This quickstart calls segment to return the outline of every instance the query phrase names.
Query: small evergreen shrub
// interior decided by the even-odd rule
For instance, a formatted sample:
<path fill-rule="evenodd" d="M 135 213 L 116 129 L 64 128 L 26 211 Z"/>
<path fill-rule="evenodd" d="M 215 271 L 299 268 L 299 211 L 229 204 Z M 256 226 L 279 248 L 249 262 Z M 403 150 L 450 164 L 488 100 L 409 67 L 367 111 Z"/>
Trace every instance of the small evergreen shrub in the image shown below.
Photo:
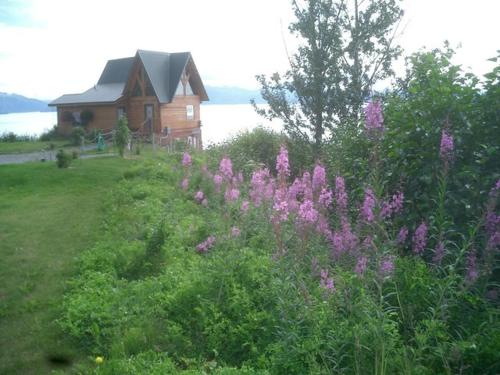
<path fill-rule="evenodd" d="M 57 152 L 56 157 L 56 164 L 58 168 L 68 168 L 70 165 L 73 158 L 71 154 L 65 152 L 65 151 L 61 149 Z"/>

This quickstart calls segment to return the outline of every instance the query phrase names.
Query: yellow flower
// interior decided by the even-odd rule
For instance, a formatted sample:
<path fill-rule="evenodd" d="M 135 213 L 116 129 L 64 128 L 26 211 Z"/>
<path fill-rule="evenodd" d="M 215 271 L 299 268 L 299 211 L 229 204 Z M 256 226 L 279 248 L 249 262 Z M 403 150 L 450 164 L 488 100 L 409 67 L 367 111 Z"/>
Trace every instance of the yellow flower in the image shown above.
<path fill-rule="evenodd" d="M 101 356 L 97 356 L 95 360 L 96 364 L 102 364 L 104 360 L 105 359 Z"/>

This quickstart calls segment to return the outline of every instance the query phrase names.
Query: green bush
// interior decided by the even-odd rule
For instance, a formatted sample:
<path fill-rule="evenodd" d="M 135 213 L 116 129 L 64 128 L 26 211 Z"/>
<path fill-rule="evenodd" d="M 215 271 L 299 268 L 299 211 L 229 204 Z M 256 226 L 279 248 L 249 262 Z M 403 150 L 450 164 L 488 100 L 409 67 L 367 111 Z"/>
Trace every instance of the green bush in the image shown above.
<path fill-rule="evenodd" d="M 73 158 L 71 154 L 65 152 L 64 150 L 60 149 L 56 154 L 56 165 L 60 168 L 68 168 L 70 165 Z"/>
<path fill-rule="evenodd" d="M 75 146 L 81 146 L 83 141 L 85 137 L 85 131 L 82 127 L 78 126 L 77 126 L 72 129 L 70 137 L 71 139 L 72 144 Z"/>
<path fill-rule="evenodd" d="M 126 116 L 122 116 L 119 120 L 117 126 L 115 134 L 114 139 L 116 145 L 120 156 L 123 157 L 125 149 L 129 142 L 130 138 L 130 131 L 128 127 L 128 121 Z"/>
<path fill-rule="evenodd" d="M 47 141 L 51 141 L 61 139 L 61 137 L 58 133 L 58 129 L 56 124 L 52 128 L 44 132 L 39 136 L 39 140 L 42 141 L 46 142 Z"/>

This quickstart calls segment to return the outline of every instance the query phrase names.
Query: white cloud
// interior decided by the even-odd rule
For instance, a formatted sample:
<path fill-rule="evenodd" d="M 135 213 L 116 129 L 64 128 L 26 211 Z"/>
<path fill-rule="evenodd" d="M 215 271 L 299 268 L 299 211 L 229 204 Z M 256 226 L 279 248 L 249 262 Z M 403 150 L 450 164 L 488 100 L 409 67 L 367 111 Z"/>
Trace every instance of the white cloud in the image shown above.
<path fill-rule="evenodd" d="M 0 91 L 14 92 L 38 98 L 54 98 L 64 93 L 81 92 L 94 84 L 108 59 L 131 56 L 137 48 L 171 52 L 178 51 L 191 51 L 202 77 L 207 84 L 250 87 L 256 87 L 255 74 L 286 70 L 287 61 L 281 32 L 288 33 L 287 26 L 292 17 L 288 0 L 183 0 L 143 1 L 61 0 L 32 0 L 29 10 L 35 26 L 30 28 L 0 24 Z M 460 61 L 482 74 L 489 69 L 484 61 L 495 54 L 495 37 L 500 34 L 495 18 L 500 9 L 500 2 L 493 0 L 459 1 L 443 0 L 405 1 L 408 25 L 400 43 L 411 53 L 423 45 L 433 47 L 440 46 L 445 38 L 454 43 L 462 42 L 463 47 L 458 57 Z"/>

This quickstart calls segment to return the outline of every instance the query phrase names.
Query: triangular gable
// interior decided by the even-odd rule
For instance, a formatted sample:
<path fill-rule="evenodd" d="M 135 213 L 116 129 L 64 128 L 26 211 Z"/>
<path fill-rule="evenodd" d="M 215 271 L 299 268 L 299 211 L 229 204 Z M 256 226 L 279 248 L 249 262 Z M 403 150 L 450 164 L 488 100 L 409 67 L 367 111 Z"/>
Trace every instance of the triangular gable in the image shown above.
<path fill-rule="evenodd" d="M 145 79 L 149 79 L 154 90 L 154 92 L 160 103 L 170 103 L 175 95 L 178 85 L 181 80 L 182 74 L 186 69 L 190 72 L 190 82 L 194 93 L 200 96 L 201 100 L 209 100 L 202 82 L 189 52 L 175 53 L 168 53 L 138 50 L 134 59 L 133 66 L 130 70 L 129 78 L 126 86 L 123 92 L 133 92 L 135 83 L 134 78 L 141 67 L 144 67 Z"/>

